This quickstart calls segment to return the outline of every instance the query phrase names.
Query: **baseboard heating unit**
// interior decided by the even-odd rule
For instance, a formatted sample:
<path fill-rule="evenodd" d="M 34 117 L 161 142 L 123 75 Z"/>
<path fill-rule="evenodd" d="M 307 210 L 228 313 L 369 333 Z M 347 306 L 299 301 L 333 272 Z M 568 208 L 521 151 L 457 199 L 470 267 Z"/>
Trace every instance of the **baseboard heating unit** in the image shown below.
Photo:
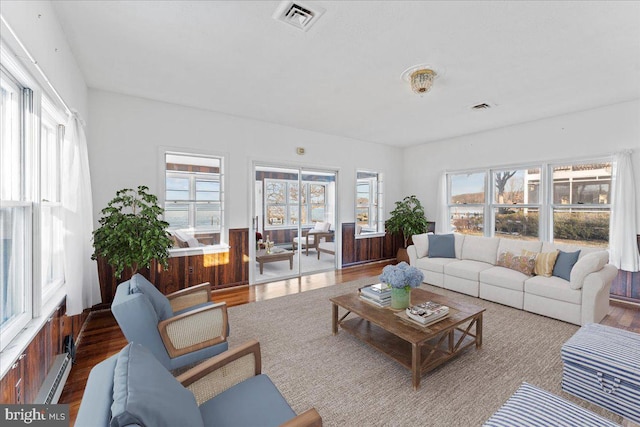
<path fill-rule="evenodd" d="M 72 360 L 69 353 L 64 353 L 57 355 L 51 367 L 50 371 L 41 387 L 34 403 L 39 404 L 56 404 L 61 396 L 63 389 L 70 372 L 72 365 Z"/>

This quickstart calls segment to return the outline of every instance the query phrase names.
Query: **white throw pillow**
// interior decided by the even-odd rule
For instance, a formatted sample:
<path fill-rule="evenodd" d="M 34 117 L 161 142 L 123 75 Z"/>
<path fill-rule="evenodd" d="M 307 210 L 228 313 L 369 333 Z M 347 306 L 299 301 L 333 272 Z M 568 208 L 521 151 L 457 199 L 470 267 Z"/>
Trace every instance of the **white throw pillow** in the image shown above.
<path fill-rule="evenodd" d="M 588 274 L 601 270 L 609 261 L 609 253 L 606 251 L 598 251 L 586 255 L 579 259 L 572 269 L 570 275 L 570 288 L 576 290 L 581 288 L 585 279 Z"/>
<path fill-rule="evenodd" d="M 489 264 L 495 265 L 497 260 L 497 251 L 500 239 L 487 237 L 474 236 L 466 235 L 462 247 L 462 260 L 471 260 L 488 263 Z"/>
<path fill-rule="evenodd" d="M 428 235 L 433 234 L 432 232 L 428 232 L 430 233 L 425 233 L 417 235 L 413 235 L 412 238 L 413 243 L 416 249 L 417 255 L 418 258 L 422 258 L 428 256 Z"/>
<path fill-rule="evenodd" d="M 328 232 L 330 228 L 330 223 L 326 222 L 316 222 L 314 227 L 314 231 L 321 232 Z"/>

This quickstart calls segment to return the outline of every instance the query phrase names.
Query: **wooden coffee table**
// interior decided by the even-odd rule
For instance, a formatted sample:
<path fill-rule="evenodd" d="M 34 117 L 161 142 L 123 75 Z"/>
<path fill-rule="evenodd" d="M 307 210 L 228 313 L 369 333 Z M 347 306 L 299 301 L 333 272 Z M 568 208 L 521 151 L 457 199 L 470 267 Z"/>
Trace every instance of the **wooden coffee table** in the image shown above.
<path fill-rule="evenodd" d="M 266 249 L 261 249 L 256 252 L 256 260 L 259 262 L 260 274 L 263 274 L 263 270 L 264 264 L 272 262 L 289 260 L 290 268 L 292 271 L 293 267 L 293 258 L 294 254 L 292 251 L 284 250 L 280 252 L 267 254 Z"/>
<path fill-rule="evenodd" d="M 377 307 L 364 301 L 354 292 L 329 299 L 332 303 L 332 331 L 335 336 L 338 332 L 338 326 L 368 344 L 395 360 L 412 372 L 412 380 L 414 391 L 419 388 L 421 376 L 459 354 L 464 350 L 473 345 L 478 349 L 482 344 L 482 320 L 484 308 L 462 302 L 420 289 L 413 289 L 411 293 L 411 304 L 415 305 L 427 301 L 433 301 L 450 307 L 450 316 L 425 328 L 401 319 L 393 309 Z M 348 311 L 342 317 L 338 317 L 339 306 Z M 352 313 L 358 317 L 345 320 Z"/>

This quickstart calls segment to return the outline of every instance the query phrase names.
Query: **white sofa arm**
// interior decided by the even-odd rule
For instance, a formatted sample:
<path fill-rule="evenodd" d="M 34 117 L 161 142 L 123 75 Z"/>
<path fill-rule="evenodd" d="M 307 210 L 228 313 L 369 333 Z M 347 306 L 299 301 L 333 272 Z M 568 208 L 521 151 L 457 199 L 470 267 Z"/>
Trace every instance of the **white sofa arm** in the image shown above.
<path fill-rule="evenodd" d="M 609 297 L 611 285 L 613 280 L 618 274 L 618 269 L 610 264 L 606 264 L 601 270 L 587 275 L 584 281 L 582 289 L 582 309 L 581 324 L 592 323 L 598 323 L 606 316 L 609 310 Z"/>
<path fill-rule="evenodd" d="M 409 264 L 411 265 L 415 265 L 415 263 L 418 257 L 417 256 L 417 251 L 415 245 L 411 245 L 407 247 L 407 253 L 409 257 Z"/>

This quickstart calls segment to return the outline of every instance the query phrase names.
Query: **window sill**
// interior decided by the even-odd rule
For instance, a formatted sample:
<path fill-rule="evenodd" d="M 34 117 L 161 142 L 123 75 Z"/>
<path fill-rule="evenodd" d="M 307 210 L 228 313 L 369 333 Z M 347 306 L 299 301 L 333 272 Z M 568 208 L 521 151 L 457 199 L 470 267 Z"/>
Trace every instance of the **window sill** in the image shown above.
<path fill-rule="evenodd" d="M 230 246 L 226 244 L 219 244 L 217 245 L 209 245 L 198 247 L 194 247 L 175 249 L 170 249 L 170 257 L 179 257 L 195 255 L 204 255 L 211 254 L 229 252 Z"/>
<path fill-rule="evenodd" d="M 384 232 L 373 232 L 369 233 L 365 233 L 358 235 L 355 236 L 356 239 L 364 239 L 378 237 L 383 237 L 387 234 Z"/>
<path fill-rule="evenodd" d="M 32 319 L 20 333 L 0 353 L 0 378 L 4 377 L 11 367 L 18 359 L 38 333 L 43 326 L 64 300 L 66 296 L 66 286 L 61 286 L 49 299 L 42 308 L 40 316 Z"/>

